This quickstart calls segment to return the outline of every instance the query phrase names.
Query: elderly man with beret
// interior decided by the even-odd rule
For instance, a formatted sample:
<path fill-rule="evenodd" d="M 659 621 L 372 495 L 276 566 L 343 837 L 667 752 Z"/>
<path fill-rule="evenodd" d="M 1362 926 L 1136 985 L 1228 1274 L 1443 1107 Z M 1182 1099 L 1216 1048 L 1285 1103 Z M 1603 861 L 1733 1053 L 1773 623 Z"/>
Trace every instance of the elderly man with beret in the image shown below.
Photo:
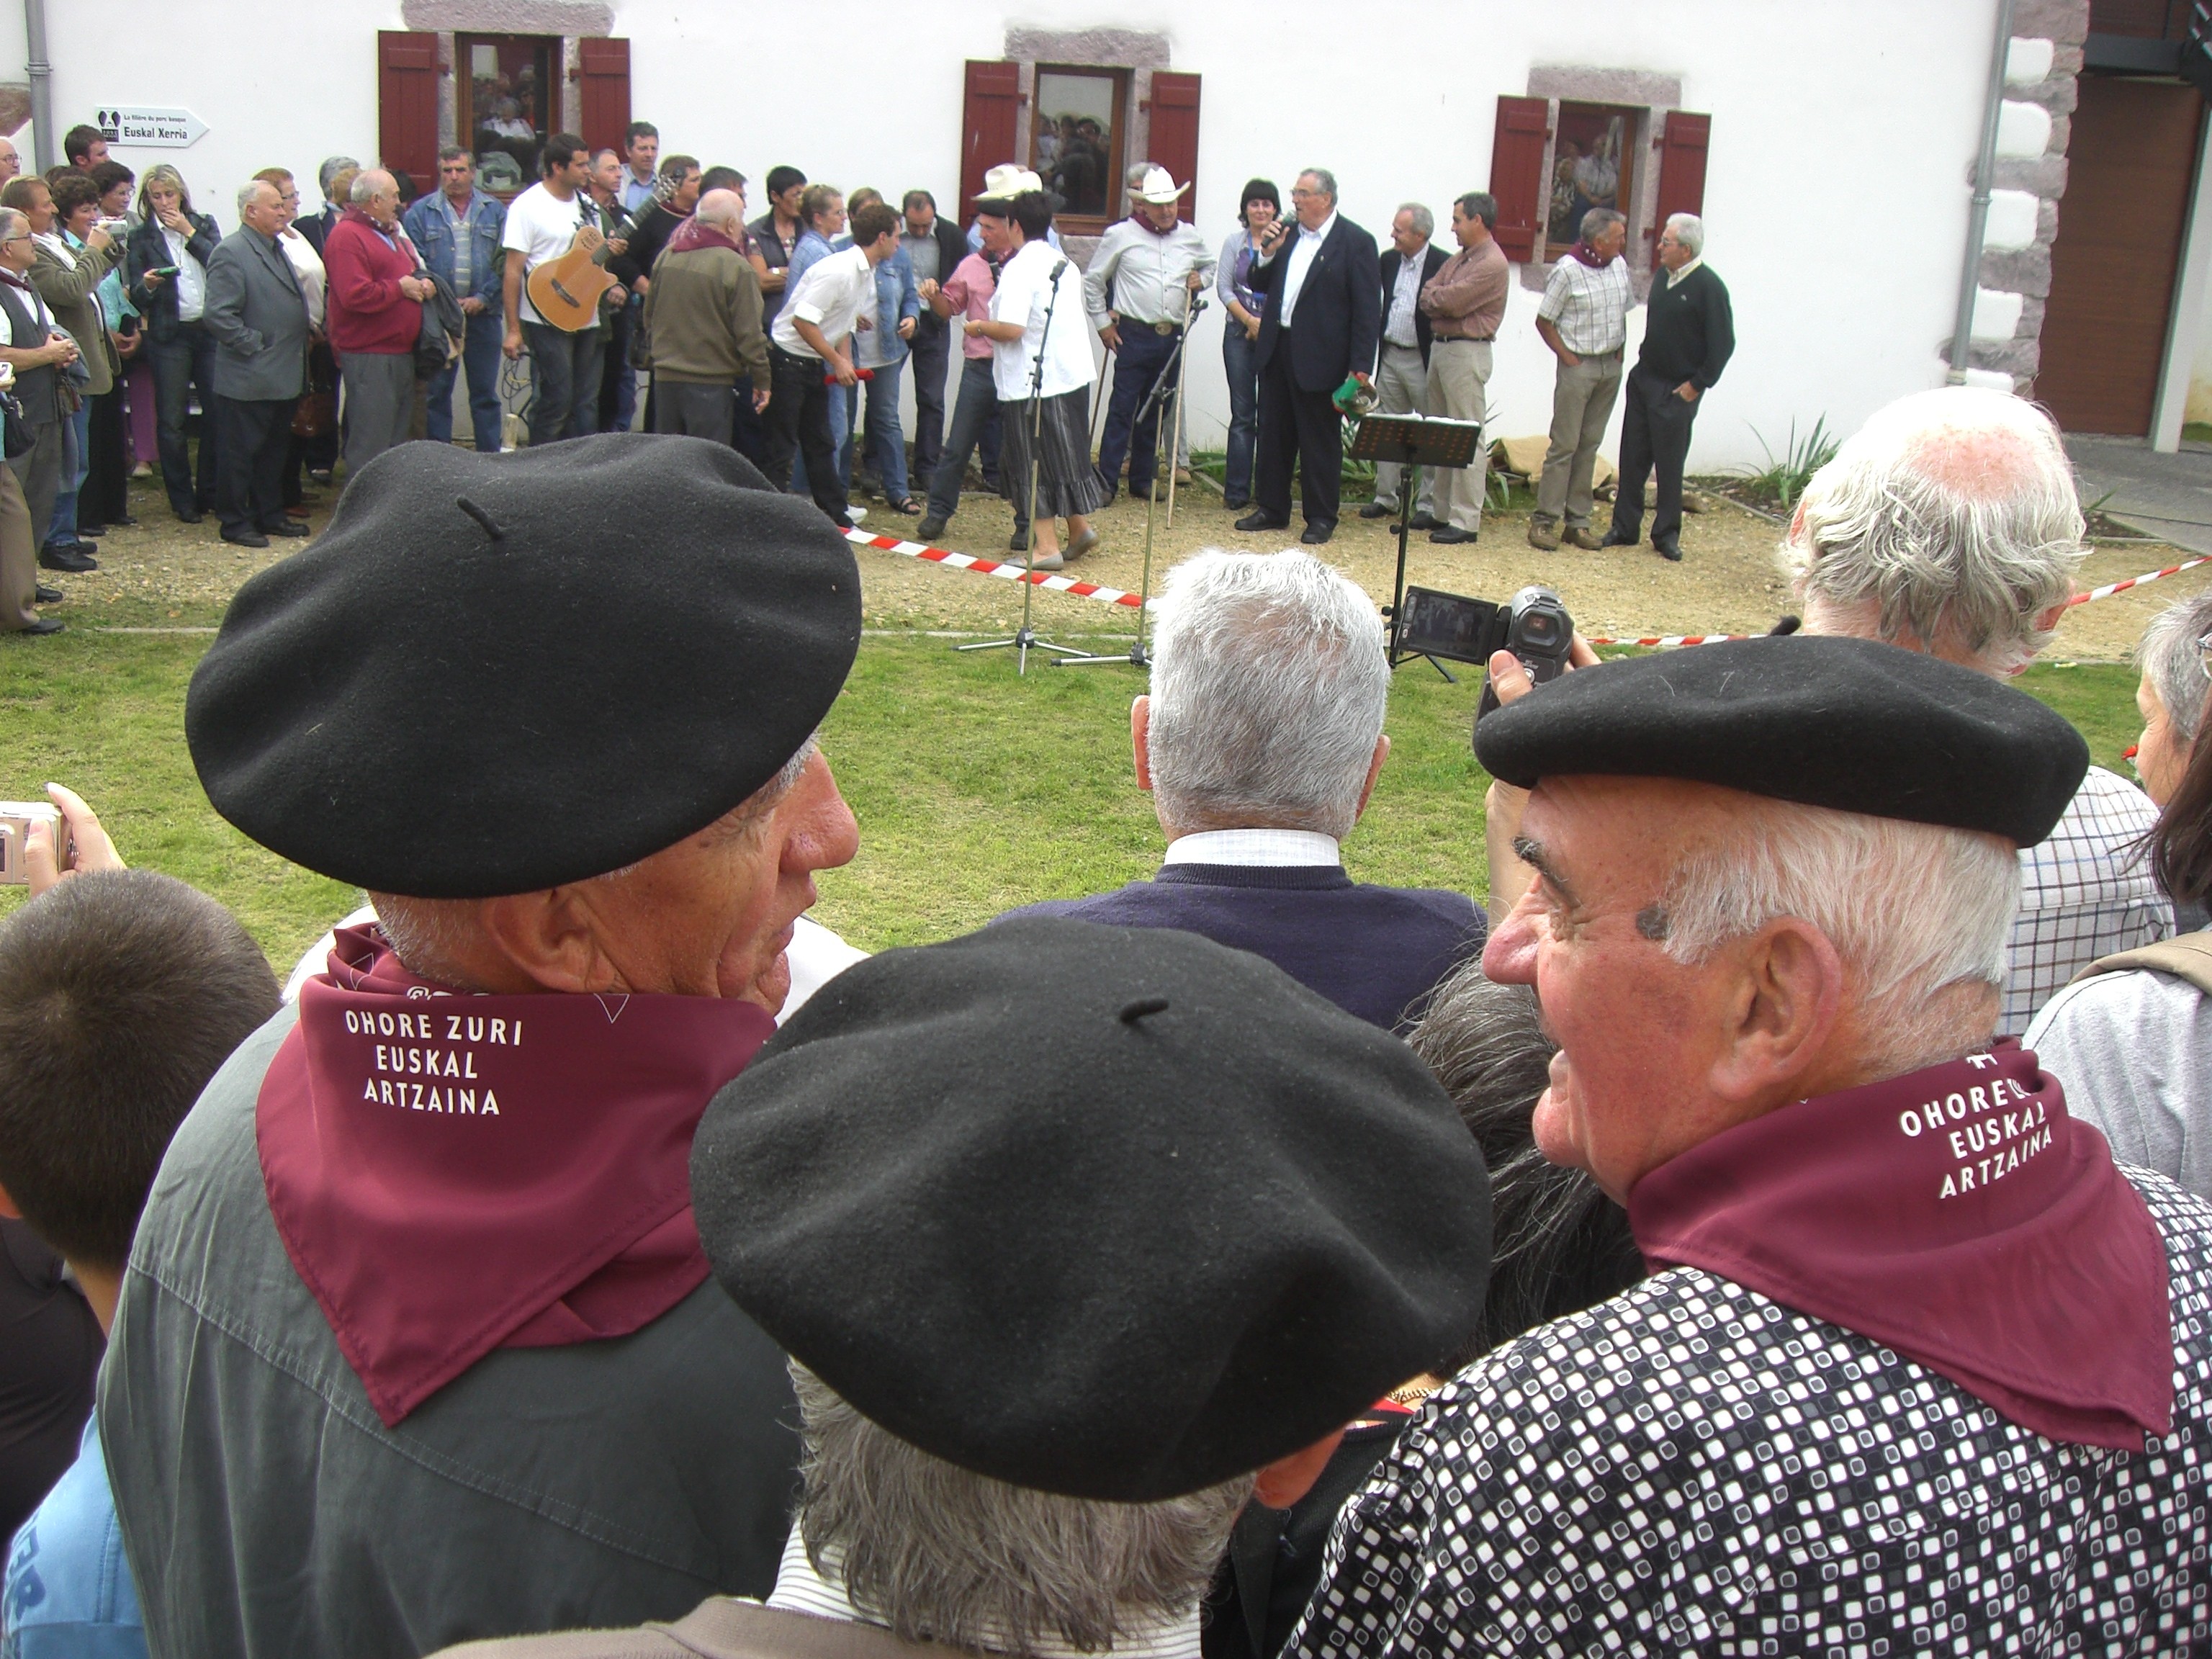
<path fill-rule="evenodd" d="M 791 1352 L 806 1452 L 796 1525 L 767 1605 L 718 1596 L 673 1626 L 545 1637 L 465 1649 L 472 1659 L 630 1659 L 630 1656 L 892 1659 L 915 1643 L 1031 1659 L 1109 1652 L 1134 1659 L 1199 1659 L 1201 1596 L 1247 1499 L 1286 1507 L 1316 1479 L 1349 1422 L 1467 1340 L 1480 1315 L 1490 1258 L 1488 1183 L 1479 1152 L 1440 1085 L 1406 1046 L 1307 992 L 1261 959 L 1182 933 L 1030 917 L 939 945 L 889 952 L 848 969 L 803 1009 L 707 1113 L 692 1158 L 698 1224 L 725 1291 Z M 1030 994 L 1039 983 L 1064 988 L 1049 1027 L 1035 1020 Z"/>
<path fill-rule="evenodd" d="M 1322 1587 L 1287 1651 L 1297 1656 L 1592 1653 L 2183 1652 L 2212 1640 L 2212 1577 L 2199 1519 L 2212 1499 L 2212 1208 L 2154 1174 L 2120 1168 L 2030 1053 L 1992 1040 L 2022 847 L 2051 833 L 2087 764 L 2081 737 L 2042 704 L 1973 670 L 1869 641 L 1765 638 L 1588 667 L 1530 693 L 1478 726 L 1476 752 L 1492 774 L 1529 789 L 1520 848 L 1539 877 L 1490 939 L 1484 965 L 1492 980 L 1533 984 L 1559 1049 L 1534 1121 L 1538 1146 L 1622 1201 L 1652 1278 L 1618 1297 L 1492 1352 L 1437 1395 L 1339 1519 Z"/>
<path fill-rule="evenodd" d="M 856 567 L 845 543 L 810 506 L 774 493 L 734 451 L 700 439 L 614 434 L 509 457 L 405 445 L 362 470 L 319 541 L 242 587 L 190 689 L 185 734 L 210 800 L 243 833 L 288 859 L 370 894 L 382 925 L 341 930 L 324 974 L 231 1058 L 177 1135 L 140 1224 L 102 1382 L 109 1470 L 156 1653 L 415 1654 L 475 1635 L 680 1615 L 713 1590 L 768 1591 L 784 1543 L 795 1455 L 790 1386 L 775 1343 L 713 1285 L 692 1213 L 687 1158 L 700 1115 L 769 1036 L 790 983 L 785 949 L 820 870 L 853 857 L 855 826 L 812 737 L 853 661 L 861 620 Z"/>

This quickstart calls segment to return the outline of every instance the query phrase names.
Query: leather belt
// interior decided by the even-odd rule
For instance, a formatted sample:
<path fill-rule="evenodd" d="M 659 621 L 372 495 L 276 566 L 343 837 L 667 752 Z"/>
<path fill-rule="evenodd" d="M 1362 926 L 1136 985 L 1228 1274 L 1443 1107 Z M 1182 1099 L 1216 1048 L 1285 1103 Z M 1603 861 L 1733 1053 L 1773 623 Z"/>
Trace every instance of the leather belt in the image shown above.
<path fill-rule="evenodd" d="M 1142 327 L 1163 337 L 1174 336 L 1181 331 L 1181 325 L 1172 322 L 1160 321 L 1157 322 L 1122 316 L 1116 319 L 1116 326 L 1122 328 Z"/>

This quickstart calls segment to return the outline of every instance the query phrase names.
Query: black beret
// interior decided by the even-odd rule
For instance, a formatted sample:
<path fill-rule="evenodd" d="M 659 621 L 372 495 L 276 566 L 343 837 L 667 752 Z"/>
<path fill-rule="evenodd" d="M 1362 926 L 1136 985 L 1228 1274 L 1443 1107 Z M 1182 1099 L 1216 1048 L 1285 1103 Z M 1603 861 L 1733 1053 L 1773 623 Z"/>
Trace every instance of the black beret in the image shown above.
<path fill-rule="evenodd" d="M 695 1142 L 691 1173 L 698 1230 L 723 1286 L 776 1340 L 861 1413 L 896 1436 L 951 1463 L 1019 1486 L 1115 1502 L 1162 1500 L 1249 1472 L 1319 1439 L 1463 1343 L 1479 1319 L 1489 1268 L 1489 1182 L 1480 1154 L 1444 1091 L 1407 1045 L 1308 991 L 1266 961 L 1186 933 L 1041 918 L 1013 921 L 951 942 L 876 956 L 829 981 L 709 1107 Z"/>
<path fill-rule="evenodd" d="M 1527 788 L 1544 776 L 1588 774 L 1686 780 L 1806 805 L 1995 834 L 2027 847 L 2047 837 L 2079 787 L 2089 761 L 2086 743 L 2072 725 L 2037 700 L 1988 675 L 1928 655 L 1857 638 L 1770 635 L 1613 661 L 1566 675 L 1480 720 L 1474 733 L 1476 756 L 1493 777 Z"/>
<path fill-rule="evenodd" d="M 757 471 L 728 447 L 698 439 L 616 433 L 494 456 L 420 441 L 386 452 L 349 483 L 329 527 L 309 548 L 246 582 L 191 684 L 185 723 L 192 760 L 216 810 L 251 838 L 311 870 L 364 889 L 428 897 L 479 897 L 532 890 L 623 867 L 707 826 L 774 777 L 830 710 L 855 656 L 861 620 L 858 568 L 846 540 L 810 502 L 769 491 Z"/>

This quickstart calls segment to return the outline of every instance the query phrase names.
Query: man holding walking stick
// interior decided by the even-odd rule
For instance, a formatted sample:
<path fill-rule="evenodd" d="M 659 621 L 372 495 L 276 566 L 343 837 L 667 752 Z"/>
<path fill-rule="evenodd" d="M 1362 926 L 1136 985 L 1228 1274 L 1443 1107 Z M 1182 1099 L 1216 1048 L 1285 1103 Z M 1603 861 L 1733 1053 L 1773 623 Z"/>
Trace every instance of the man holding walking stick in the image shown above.
<path fill-rule="evenodd" d="M 1158 413 L 1140 422 L 1139 413 L 1163 373 L 1172 374 L 1192 295 L 1212 280 L 1216 257 L 1194 227 L 1179 217 L 1179 200 L 1192 186 L 1176 184 L 1166 169 L 1148 166 L 1130 188 L 1133 212 L 1103 234 L 1084 278 L 1085 298 L 1093 326 L 1117 360 L 1097 465 L 1100 479 L 1109 501 L 1118 487 L 1123 457 L 1128 457 L 1131 495 L 1142 497 L 1153 489 Z"/>

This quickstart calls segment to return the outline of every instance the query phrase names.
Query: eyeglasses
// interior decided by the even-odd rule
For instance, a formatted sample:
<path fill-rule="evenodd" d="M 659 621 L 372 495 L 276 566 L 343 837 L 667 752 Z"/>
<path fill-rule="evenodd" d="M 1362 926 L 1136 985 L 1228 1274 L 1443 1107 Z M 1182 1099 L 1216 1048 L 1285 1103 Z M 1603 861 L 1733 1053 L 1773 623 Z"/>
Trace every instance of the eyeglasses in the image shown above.
<path fill-rule="evenodd" d="M 1291 198 L 1308 199 L 1328 196 L 1328 191 L 1293 187 L 1291 192 Z"/>

